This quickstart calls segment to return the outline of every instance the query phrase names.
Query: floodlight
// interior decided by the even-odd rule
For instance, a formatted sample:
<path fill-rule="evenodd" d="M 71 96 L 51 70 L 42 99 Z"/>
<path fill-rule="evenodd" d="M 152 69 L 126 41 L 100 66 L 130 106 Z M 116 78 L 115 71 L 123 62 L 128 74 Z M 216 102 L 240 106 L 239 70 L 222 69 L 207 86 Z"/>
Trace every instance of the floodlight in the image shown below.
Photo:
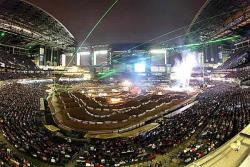
<path fill-rule="evenodd" d="M 63 54 L 61 56 L 61 62 L 62 66 L 66 66 L 66 56 L 67 55 Z"/>
<path fill-rule="evenodd" d="M 94 51 L 94 53 L 95 55 L 100 54 L 107 54 L 108 52 L 108 50 L 101 50 L 97 51 Z"/>
<path fill-rule="evenodd" d="M 152 54 L 165 54 L 166 53 L 166 49 L 151 49 L 150 52 Z"/>
<path fill-rule="evenodd" d="M 83 51 L 85 52 L 78 52 L 79 55 L 88 55 L 92 54 L 88 51 Z"/>
<path fill-rule="evenodd" d="M 144 63 L 138 63 L 134 65 L 135 71 L 136 72 L 140 73 L 141 72 L 145 72 L 146 64 Z"/>

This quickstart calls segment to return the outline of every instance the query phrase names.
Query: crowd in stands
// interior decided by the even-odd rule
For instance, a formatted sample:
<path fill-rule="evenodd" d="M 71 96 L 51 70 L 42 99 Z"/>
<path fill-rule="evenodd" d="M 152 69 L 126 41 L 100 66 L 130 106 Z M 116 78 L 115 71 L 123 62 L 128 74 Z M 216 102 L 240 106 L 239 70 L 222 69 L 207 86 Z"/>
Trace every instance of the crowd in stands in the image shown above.
<path fill-rule="evenodd" d="M 237 69 L 239 70 L 232 71 L 224 77 L 227 78 L 236 78 L 242 81 L 243 81 L 250 78 L 250 69 L 243 69 L 241 70 Z"/>
<path fill-rule="evenodd" d="M 0 166 L 3 167 L 17 166 L 26 167 L 31 167 L 35 166 L 26 159 L 22 157 L 19 157 L 21 156 L 14 153 L 13 154 L 10 148 L 8 148 L 7 144 L 0 141 Z"/>
<path fill-rule="evenodd" d="M 220 146 L 240 131 L 249 124 L 250 120 L 250 99 L 249 90 L 245 90 L 238 88 L 234 88 L 234 91 L 227 89 L 224 92 L 216 91 L 221 93 L 225 97 L 218 99 L 213 99 L 219 102 L 217 108 L 211 112 L 206 124 L 199 134 L 195 142 L 188 147 L 186 149 L 179 153 L 179 158 L 181 158 L 185 163 L 189 163 L 198 159 L 209 153 L 211 151 Z M 222 96 L 218 94 L 217 97 Z"/>
<path fill-rule="evenodd" d="M 47 74 L 45 73 L 35 72 L 37 73 L 21 72 L 0 72 L 0 80 L 5 80 L 20 79 L 35 78 L 42 78 L 47 76 Z"/>
<path fill-rule="evenodd" d="M 8 84 L 1 87 L 0 98 L 0 116 L 2 120 L 1 127 L 3 133 L 7 140 L 15 146 L 15 148 L 24 153 L 47 162 L 63 164 L 70 160 L 70 159 L 76 151 L 78 147 L 74 146 L 74 147 L 65 141 L 61 142 L 55 141 L 53 140 L 53 136 L 44 128 L 43 123 L 44 114 L 39 109 L 39 104 L 40 98 L 44 96 L 45 91 L 35 85 Z"/>
<path fill-rule="evenodd" d="M 120 166 L 148 161 L 152 161 L 158 154 L 163 155 L 173 148 L 179 145 L 195 136 L 196 139 L 194 143 L 178 154 L 178 157 L 185 163 L 189 163 L 207 154 L 221 145 L 245 127 L 250 122 L 250 102 L 249 89 L 242 89 L 236 86 L 228 85 L 223 85 L 212 87 L 197 97 L 197 102 L 192 105 L 180 113 L 168 117 L 164 117 L 158 121 L 159 126 L 152 130 L 141 134 L 139 136 L 131 138 L 117 138 L 104 140 L 98 139 L 92 139 L 84 143 L 80 146 L 68 141 L 62 141 L 54 140 L 54 136 L 43 127 L 43 112 L 39 111 L 39 98 L 45 95 L 43 90 L 38 86 L 15 84 L 9 84 L 1 86 L 0 97 L 0 108 L 1 128 L 6 139 L 16 147 L 20 152 L 51 163 L 66 164 L 77 152 L 78 156 L 77 161 L 78 166 Z M 0 158 L 2 162 L 6 154 L 0 152 Z M 22 159 L 17 158 L 13 155 L 16 160 L 21 163 L 27 162 Z M 163 166 L 160 162 L 157 166 Z"/>
<path fill-rule="evenodd" d="M 244 50 L 240 50 L 235 52 L 236 53 L 231 54 L 229 59 L 225 62 L 224 62 L 222 66 L 218 67 L 221 69 L 226 69 L 241 68 L 246 66 L 249 65 L 250 61 L 250 51 L 245 49 Z"/>
<path fill-rule="evenodd" d="M 47 75 L 47 73 L 46 72 L 42 72 L 29 57 L 25 56 L 26 55 L 15 54 L 8 52 L 4 51 L 0 51 L 0 80 L 22 79 L 29 78 L 37 78 L 46 77 Z"/>
<path fill-rule="evenodd" d="M 215 73 L 222 73 L 226 74 L 225 77 L 227 79 L 237 79 L 240 81 L 244 81 L 250 78 L 250 71 L 249 67 L 250 63 L 250 52 L 249 48 L 244 48 L 246 49 L 241 49 L 236 51 L 230 55 L 229 59 L 224 62 L 221 66 L 219 66 Z"/>
<path fill-rule="evenodd" d="M 181 113 L 169 118 L 165 118 L 160 124 L 160 126 L 153 130 L 140 135 L 138 137 L 127 139 L 113 139 L 108 141 L 96 140 L 92 141 L 93 145 L 89 149 L 85 149 L 79 158 L 79 163 L 85 163 L 102 164 L 108 166 L 117 166 L 129 163 L 137 163 L 141 161 L 149 161 L 155 158 L 155 154 L 162 154 L 167 152 L 171 148 L 180 144 L 184 141 L 190 139 L 191 136 L 195 134 L 202 137 L 204 143 L 200 143 L 196 145 L 191 146 L 179 154 L 179 158 L 183 159 L 183 162 L 188 163 L 197 159 L 207 154 L 222 144 L 245 127 L 249 122 L 250 115 L 249 112 L 249 102 L 243 98 L 249 98 L 248 94 L 250 90 L 241 90 L 240 88 L 224 85 L 225 86 L 220 86 L 210 89 L 205 93 L 199 97 L 199 102 Z M 229 113 L 224 109 L 229 109 Z M 235 91 L 231 92 L 233 88 Z"/>
<path fill-rule="evenodd" d="M 34 71 L 38 69 L 38 68 L 32 60 L 28 57 L 23 55 L 10 53 L 11 52 L 1 51 L 0 52 L 0 67 L 15 69 L 21 70 L 25 70 Z"/>

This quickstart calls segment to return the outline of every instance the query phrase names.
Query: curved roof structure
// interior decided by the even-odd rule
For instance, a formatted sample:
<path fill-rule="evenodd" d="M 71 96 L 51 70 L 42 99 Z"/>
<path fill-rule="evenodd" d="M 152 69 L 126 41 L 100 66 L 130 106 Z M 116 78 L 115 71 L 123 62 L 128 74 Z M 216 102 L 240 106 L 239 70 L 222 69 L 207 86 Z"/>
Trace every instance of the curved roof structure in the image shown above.
<path fill-rule="evenodd" d="M 194 18 L 188 30 L 188 33 L 193 34 L 197 37 L 202 37 L 205 39 L 215 39 L 221 36 L 223 36 L 231 33 L 233 29 L 238 29 L 236 28 L 242 27 L 248 24 L 249 24 L 249 10 L 250 4 L 249 0 L 207 0 L 206 2 L 199 11 Z"/>
<path fill-rule="evenodd" d="M 45 11 L 38 7 L 28 2 L 21 0 L 2 0 L 0 7 L 0 29 L 11 33 L 20 34 L 21 36 L 25 36 L 40 43 L 55 47 L 62 48 L 66 48 L 75 45 L 75 41 L 73 36 L 67 29 L 64 25 L 51 15 Z"/>

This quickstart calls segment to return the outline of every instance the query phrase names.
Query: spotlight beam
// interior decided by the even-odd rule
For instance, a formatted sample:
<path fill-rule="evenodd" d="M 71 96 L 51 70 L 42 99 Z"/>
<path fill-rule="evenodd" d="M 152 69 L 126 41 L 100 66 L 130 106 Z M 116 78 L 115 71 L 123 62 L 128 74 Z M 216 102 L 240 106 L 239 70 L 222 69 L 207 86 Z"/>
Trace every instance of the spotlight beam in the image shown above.
<path fill-rule="evenodd" d="M 69 66 L 73 60 L 76 55 L 76 54 L 80 49 L 86 42 L 92 34 L 97 27 L 105 17 L 112 9 L 116 4 L 119 0 L 115 0 L 115 1 L 106 11 L 102 16 L 93 27 L 89 33 L 87 35 L 78 48 L 74 54 L 69 62 L 65 68 Z"/>
<path fill-rule="evenodd" d="M 156 37 L 146 41 L 127 50 L 127 52 L 131 50 L 133 50 L 150 42 L 154 41 L 163 37 L 171 34 L 174 33 L 179 32 L 177 31 L 188 29 L 190 26 L 190 24 L 183 26 L 171 31 L 165 33 L 161 35 L 157 36 Z M 235 10 L 222 13 L 220 13 L 220 14 L 205 18 L 202 20 L 196 22 L 191 25 L 194 25 L 199 24 L 209 20 L 211 19 L 215 19 L 224 15 L 229 14 L 238 11 L 242 10 L 239 8 Z M 195 33 L 205 29 L 207 29 L 207 27 L 201 29 L 189 32 L 185 32 L 184 34 L 168 39 L 157 43 L 153 45 L 153 46 L 165 43 L 179 38 L 187 36 L 187 35 Z M 117 55 L 112 58 L 117 57 L 118 57 L 122 55 L 124 53 L 121 53 Z M 102 65 L 104 64 L 99 64 Z"/>
<path fill-rule="evenodd" d="M 108 9 L 102 16 L 98 21 L 87 35 L 85 39 L 83 41 L 78 48 L 77 51 L 79 51 L 79 50 L 85 43 L 91 35 L 92 33 L 96 28 L 99 24 L 104 18 L 111 10 L 116 4 L 119 0 L 116 0 Z"/>

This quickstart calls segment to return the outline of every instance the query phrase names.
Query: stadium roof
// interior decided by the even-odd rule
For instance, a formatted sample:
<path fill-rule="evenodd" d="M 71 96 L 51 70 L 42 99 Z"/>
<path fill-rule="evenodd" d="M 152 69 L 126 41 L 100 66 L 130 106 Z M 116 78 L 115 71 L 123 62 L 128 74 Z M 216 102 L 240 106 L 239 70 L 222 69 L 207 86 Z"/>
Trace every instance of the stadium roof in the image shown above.
<path fill-rule="evenodd" d="M 5 31 L 9 33 L 19 34 L 20 36 L 24 36 L 28 38 L 32 41 L 36 41 L 37 43 L 65 49 L 65 48 L 70 47 L 75 45 L 75 41 L 73 36 L 67 29 L 64 25 L 51 15 L 45 11 L 34 5 L 26 1 L 22 0 L 2 0 L 0 7 L 0 30 Z"/>
<path fill-rule="evenodd" d="M 249 24 L 250 3 L 249 0 L 207 0 L 206 2 L 199 11 L 196 15 L 191 24 L 188 31 L 189 35 L 195 38 L 202 38 L 199 40 L 214 39 L 227 35 L 235 33 L 233 31 L 241 27 L 243 27 Z"/>

